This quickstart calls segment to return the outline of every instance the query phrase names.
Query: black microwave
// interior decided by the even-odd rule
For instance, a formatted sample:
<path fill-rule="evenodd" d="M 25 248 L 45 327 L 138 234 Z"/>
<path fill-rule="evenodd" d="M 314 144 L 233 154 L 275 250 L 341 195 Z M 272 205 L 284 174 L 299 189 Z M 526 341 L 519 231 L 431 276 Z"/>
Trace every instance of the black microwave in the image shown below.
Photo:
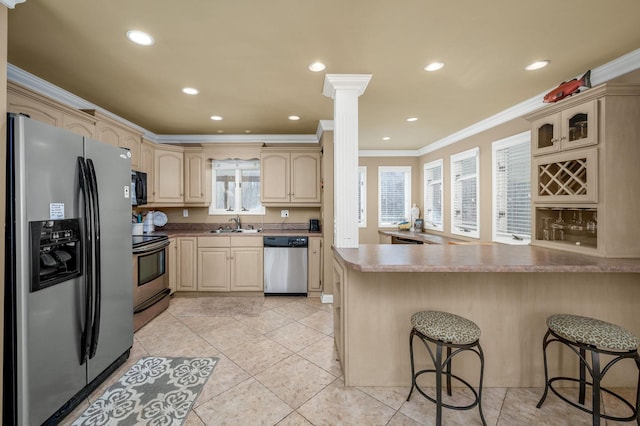
<path fill-rule="evenodd" d="M 131 198 L 133 206 L 138 206 L 142 205 L 147 204 L 147 173 L 131 170 Z"/>

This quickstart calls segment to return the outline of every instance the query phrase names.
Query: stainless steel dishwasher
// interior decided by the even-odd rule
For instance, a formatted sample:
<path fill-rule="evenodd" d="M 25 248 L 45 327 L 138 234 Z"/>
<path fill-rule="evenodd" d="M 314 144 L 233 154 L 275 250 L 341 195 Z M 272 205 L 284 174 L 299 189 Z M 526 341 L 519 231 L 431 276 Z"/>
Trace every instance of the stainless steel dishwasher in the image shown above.
<path fill-rule="evenodd" d="M 300 236 L 265 236 L 263 240 L 264 244 L 264 295 L 307 295 L 307 279 L 308 237 Z"/>

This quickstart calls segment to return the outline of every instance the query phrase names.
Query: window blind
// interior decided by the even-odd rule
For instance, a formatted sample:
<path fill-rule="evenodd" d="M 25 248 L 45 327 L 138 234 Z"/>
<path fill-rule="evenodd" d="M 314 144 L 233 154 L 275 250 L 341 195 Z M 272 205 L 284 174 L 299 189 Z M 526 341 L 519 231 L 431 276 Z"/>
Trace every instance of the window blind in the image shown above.
<path fill-rule="evenodd" d="M 379 224 L 382 226 L 389 226 L 398 224 L 400 222 L 408 220 L 411 200 L 410 198 L 411 180 L 411 166 L 407 167 L 379 167 Z"/>
<path fill-rule="evenodd" d="M 424 228 L 443 231 L 443 175 L 443 160 L 440 159 L 424 165 Z"/>
<path fill-rule="evenodd" d="M 478 238 L 479 236 L 478 193 L 479 189 L 478 172 L 478 156 L 479 150 L 476 148 L 451 156 L 451 207 L 452 225 L 451 233 Z"/>
<path fill-rule="evenodd" d="M 493 168 L 494 172 L 493 181 L 494 202 L 493 215 L 494 230 L 493 235 L 494 240 L 509 243 L 521 244 L 529 242 L 531 233 L 530 166 L 531 162 L 530 151 L 530 138 L 526 136 L 499 141 L 494 143 Z"/>

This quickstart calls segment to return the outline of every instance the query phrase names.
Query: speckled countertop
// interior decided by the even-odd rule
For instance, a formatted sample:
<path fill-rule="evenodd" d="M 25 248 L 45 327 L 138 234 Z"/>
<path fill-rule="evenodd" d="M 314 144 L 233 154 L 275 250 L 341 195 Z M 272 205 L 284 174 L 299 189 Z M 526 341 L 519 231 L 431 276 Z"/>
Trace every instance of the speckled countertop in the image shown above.
<path fill-rule="evenodd" d="M 308 224 L 302 224 L 296 223 L 286 224 L 243 224 L 242 227 L 246 229 L 250 225 L 254 226 L 255 229 L 263 229 L 259 232 L 251 232 L 241 233 L 229 232 L 217 233 L 214 231 L 221 226 L 228 227 L 228 224 L 218 224 L 186 223 L 184 224 L 171 224 L 164 227 L 156 227 L 155 231 L 152 235 L 166 235 L 170 238 L 175 237 L 203 237 L 208 236 L 212 237 L 231 236 L 235 237 L 266 236 L 317 236 L 322 237 L 322 232 L 309 232 L 308 228 Z"/>
<path fill-rule="evenodd" d="M 416 245 L 364 244 L 356 248 L 334 248 L 335 255 L 345 263 L 348 267 L 361 272 L 563 272 L 640 273 L 640 259 L 613 259 L 590 256 L 533 246 L 490 245 Z"/>
<path fill-rule="evenodd" d="M 231 236 L 235 237 L 266 236 L 311 236 L 322 237 L 322 233 L 314 232 L 310 232 L 307 230 L 265 230 L 255 233 L 239 233 L 231 232 L 220 233 L 212 232 L 209 230 L 159 230 L 150 235 L 166 235 L 170 238 L 177 237 L 216 237 Z"/>

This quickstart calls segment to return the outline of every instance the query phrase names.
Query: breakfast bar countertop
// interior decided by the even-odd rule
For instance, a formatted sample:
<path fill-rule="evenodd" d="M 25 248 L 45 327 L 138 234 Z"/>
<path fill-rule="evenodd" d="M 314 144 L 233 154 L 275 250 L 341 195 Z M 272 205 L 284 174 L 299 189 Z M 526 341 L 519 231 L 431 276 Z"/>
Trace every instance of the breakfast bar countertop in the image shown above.
<path fill-rule="evenodd" d="M 403 245 L 381 244 L 363 244 L 356 248 L 334 248 L 334 254 L 350 268 L 360 272 L 565 272 L 582 273 L 586 272 L 617 273 L 640 273 L 640 259 L 604 258 L 533 246 L 516 246 L 499 244 L 493 245 Z"/>

